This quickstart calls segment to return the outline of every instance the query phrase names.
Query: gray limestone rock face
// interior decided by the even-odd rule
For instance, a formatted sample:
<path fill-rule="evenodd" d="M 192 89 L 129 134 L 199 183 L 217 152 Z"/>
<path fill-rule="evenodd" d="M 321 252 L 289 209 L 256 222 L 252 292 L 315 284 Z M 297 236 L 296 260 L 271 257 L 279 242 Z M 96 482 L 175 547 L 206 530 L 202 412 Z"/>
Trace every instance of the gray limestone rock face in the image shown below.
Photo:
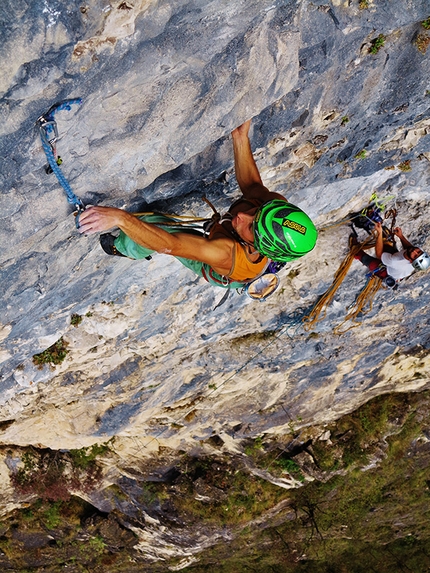
<path fill-rule="evenodd" d="M 124 458 L 155 456 L 160 446 L 189 451 L 213 435 L 221 437 L 223 451 L 237 451 L 242 439 L 262 433 L 284 433 L 293 422 L 297 427 L 334 419 L 382 392 L 418 390 L 429 386 L 430 332 L 426 312 L 430 298 L 430 274 L 416 273 L 395 291 L 381 290 L 359 326 L 340 336 L 333 333 L 366 281 L 366 270 L 355 261 L 325 316 L 310 333 L 303 329 L 301 319 L 330 285 L 335 272 L 348 251 L 348 215 L 365 207 L 374 192 L 398 210 L 397 222 L 410 240 L 429 250 L 430 138 L 429 54 L 417 49 L 416 36 L 427 33 L 419 23 L 430 15 L 428 1 L 372 1 L 364 11 L 355 3 L 335 1 L 329 4 L 284 0 L 104 1 L 9 0 L 0 4 L 0 111 L 0 217 L 2 309 L 0 329 L 1 349 L 1 420 L 14 421 L 2 433 L 2 444 L 37 444 L 55 449 L 79 448 L 116 436 Z M 263 304 L 234 293 L 225 304 L 214 310 L 223 294 L 164 254 L 138 262 L 104 255 L 96 237 L 79 236 L 65 193 L 54 176 L 45 173 L 46 160 L 35 122 L 54 102 L 81 97 L 83 104 L 57 113 L 62 172 L 84 203 L 112 205 L 134 211 L 158 210 L 195 216 L 210 216 L 203 194 L 223 212 L 239 194 L 234 175 L 230 130 L 253 116 L 252 145 L 264 183 L 310 213 L 321 233 L 314 252 L 281 271 L 281 287 Z M 61 338 L 68 353 L 60 365 L 37 368 L 32 359 Z M 382 33 L 383 45 L 373 54 L 374 42 Z M 71 315 L 80 315 L 82 322 L 71 324 Z"/>

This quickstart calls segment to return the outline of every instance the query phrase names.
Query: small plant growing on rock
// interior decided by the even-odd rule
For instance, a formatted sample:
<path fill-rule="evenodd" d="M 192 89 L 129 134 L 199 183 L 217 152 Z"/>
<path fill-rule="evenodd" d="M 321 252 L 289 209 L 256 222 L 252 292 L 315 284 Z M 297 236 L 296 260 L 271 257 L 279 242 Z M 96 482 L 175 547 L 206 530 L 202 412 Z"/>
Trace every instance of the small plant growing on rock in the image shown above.
<path fill-rule="evenodd" d="M 53 367 L 62 363 L 68 353 L 67 347 L 68 343 L 61 338 L 46 350 L 33 356 L 33 363 L 41 369 L 42 369 L 45 364 L 49 364 Z"/>
<path fill-rule="evenodd" d="M 355 158 L 358 159 L 365 159 L 367 155 L 367 154 L 366 150 L 363 149 L 355 155 Z"/>
<path fill-rule="evenodd" d="M 349 117 L 347 116 L 343 116 L 341 120 L 341 126 L 345 126 L 349 121 Z"/>
<path fill-rule="evenodd" d="M 425 34 L 418 34 L 414 43 L 419 51 L 423 54 L 425 54 L 430 44 L 430 36 L 429 36 Z"/>
<path fill-rule="evenodd" d="M 280 468 L 284 472 L 286 472 L 299 481 L 302 482 L 306 479 L 302 473 L 300 466 L 292 459 L 280 457 L 274 461 L 274 465 Z"/>
<path fill-rule="evenodd" d="M 77 314 L 72 314 L 71 317 L 71 325 L 75 326 L 76 327 L 82 322 L 83 318 L 81 315 Z"/>
<path fill-rule="evenodd" d="M 360 0 L 358 6 L 360 10 L 368 9 L 369 7 L 369 1 L 367 0 Z"/>
<path fill-rule="evenodd" d="M 247 456 L 252 457 L 256 456 L 257 455 L 263 450 L 264 450 L 263 442 L 263 438 L 259 435 L 252 443 L 247 445 L 244 450 L 244 452 Z"/>
<path fill-rule="evenodd" d="M 57 528 L 61 522 L 61 516 L 59 511 L 61 504 L 60 500 L 55 502 L 50 503 L 47 507 L 43 515 L 46 527 L 50 530 Z"/>
<path fill-rule="evenodd" d="M 110 450 L 110 445 L 115 440 L 112 438 L 108 443 L 102 444 L 95 444 L 92 446 L 87 448 L 75 449 L 69 450 L 69 454 L 75 467 L 82 469 L 86 469 L 91 466 L 98 456 L 107 454 Z"/>
<path fill-rule="evenodd" d="M 427 19 L 421 22 L 422 26 L 427 30 L 429 30 L 430 28 L 430 17 L 427 18 Z"/>
<path fill-rule="evenodd" d="M 402 162 L 398 165 L 398 167 L 399 169 L 404 172 L 411 171 L 411 160 L 406 160 Z"/>
<path fill-rule="evenodd" d="M 369 48 L 369 52 L 373 54 L 377 54 L 382 47 L 384 46 L 386 37 L 382 34 L 379 34 L 379 36 L 371 41 L 371 47 Z"/>

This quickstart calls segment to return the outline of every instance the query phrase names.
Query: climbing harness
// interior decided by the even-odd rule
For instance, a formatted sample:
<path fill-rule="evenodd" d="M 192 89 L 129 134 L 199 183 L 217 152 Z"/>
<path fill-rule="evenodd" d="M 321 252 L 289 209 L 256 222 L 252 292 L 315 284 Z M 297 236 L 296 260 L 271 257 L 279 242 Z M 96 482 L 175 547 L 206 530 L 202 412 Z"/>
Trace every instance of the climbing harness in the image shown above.
<path fill-rule="evenodd" d="M 203 278 L 212 284 L 216 282 L 221 286 L 226 288 L 226 292 L 214 308 L 213 311 L 225 303 L 234 289 L 240 294 L 245 294 L 252 299 L 262 302 L 275 292 L 279 285 L 279 278 L 277 274 L 286 264 L 286 262 L 270 261 L 264 270 L 256 277 L 248 281 L 242 281 L 234 280 L 224 277 L 217 279 L 209 273 L 209 278 L 204 268 L 202 270 L 202 274 Z M 164 219 L 162 226 L 182 227 L 185 232 L 199 234 L 208 238 L 214 224 L 231 219 L 231 214 L 221 215 L 214 206 L 206 197 L 202 197 L 203 201 L 207 203 L 213 211 L 213 215 L 209 218 L 172 215 L 164 213 L 146 212 L 133 213 L 134 216 L 139 217 L 154 215 L 162 215 Z M 241 286 L 232 288 L 231 283 L 241 283 Z"/>
<path fill-rule="evenodd" d="M 64 110 L 70 111 L 73 104 L 81 104 L 81 98 L 70 99 L 55 103 L 48 111 L 37 119 L 37 125 L 39 129 L 42 145 L 48 161 L 49 165 L 46 169 L 47 173 L 54 173 L 66 193 L 68 202 L 74 206 L 77 212 L 76 221 L 76 226 L 79 227 L 79 214 L 85 210 L 85 206 L 81 200 L 76 196 L 67 180 L 63 174 L 60 168 L 62 161 L 61 157 L 57 154 L 56 145 L 58 138 L 58 130 L 55 118 L 56 112 Z"/>

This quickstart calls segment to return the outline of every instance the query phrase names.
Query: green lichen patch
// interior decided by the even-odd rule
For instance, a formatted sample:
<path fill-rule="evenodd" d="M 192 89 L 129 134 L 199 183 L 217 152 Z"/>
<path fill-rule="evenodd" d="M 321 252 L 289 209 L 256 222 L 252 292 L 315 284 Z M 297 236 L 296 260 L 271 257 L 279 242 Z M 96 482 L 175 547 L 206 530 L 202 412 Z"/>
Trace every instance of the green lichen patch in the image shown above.
<path fill-rule="evenodd" d="M 367 154 L 366 150 L 363 149 L 355 155 L 355 158 L 358 159 L 365 159 L 367 155 Z"/>

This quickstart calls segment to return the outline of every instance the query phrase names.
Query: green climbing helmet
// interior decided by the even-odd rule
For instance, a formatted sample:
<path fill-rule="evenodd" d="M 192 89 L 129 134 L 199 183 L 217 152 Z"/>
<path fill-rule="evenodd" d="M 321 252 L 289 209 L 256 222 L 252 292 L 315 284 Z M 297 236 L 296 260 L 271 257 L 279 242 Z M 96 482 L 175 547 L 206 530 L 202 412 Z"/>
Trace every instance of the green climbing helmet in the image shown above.
<path fill-rule="evenodd" d="M 272 260 L 282 262 L 287 262 L 300 257 L 311 251 L 315 246 L 318 233 L 315 226 L 309 217 L 299 208 L 282 200 L 275 199 L 264 204 L 257 212 L 253 222 L 254 244 L 258 251 Z"/>

